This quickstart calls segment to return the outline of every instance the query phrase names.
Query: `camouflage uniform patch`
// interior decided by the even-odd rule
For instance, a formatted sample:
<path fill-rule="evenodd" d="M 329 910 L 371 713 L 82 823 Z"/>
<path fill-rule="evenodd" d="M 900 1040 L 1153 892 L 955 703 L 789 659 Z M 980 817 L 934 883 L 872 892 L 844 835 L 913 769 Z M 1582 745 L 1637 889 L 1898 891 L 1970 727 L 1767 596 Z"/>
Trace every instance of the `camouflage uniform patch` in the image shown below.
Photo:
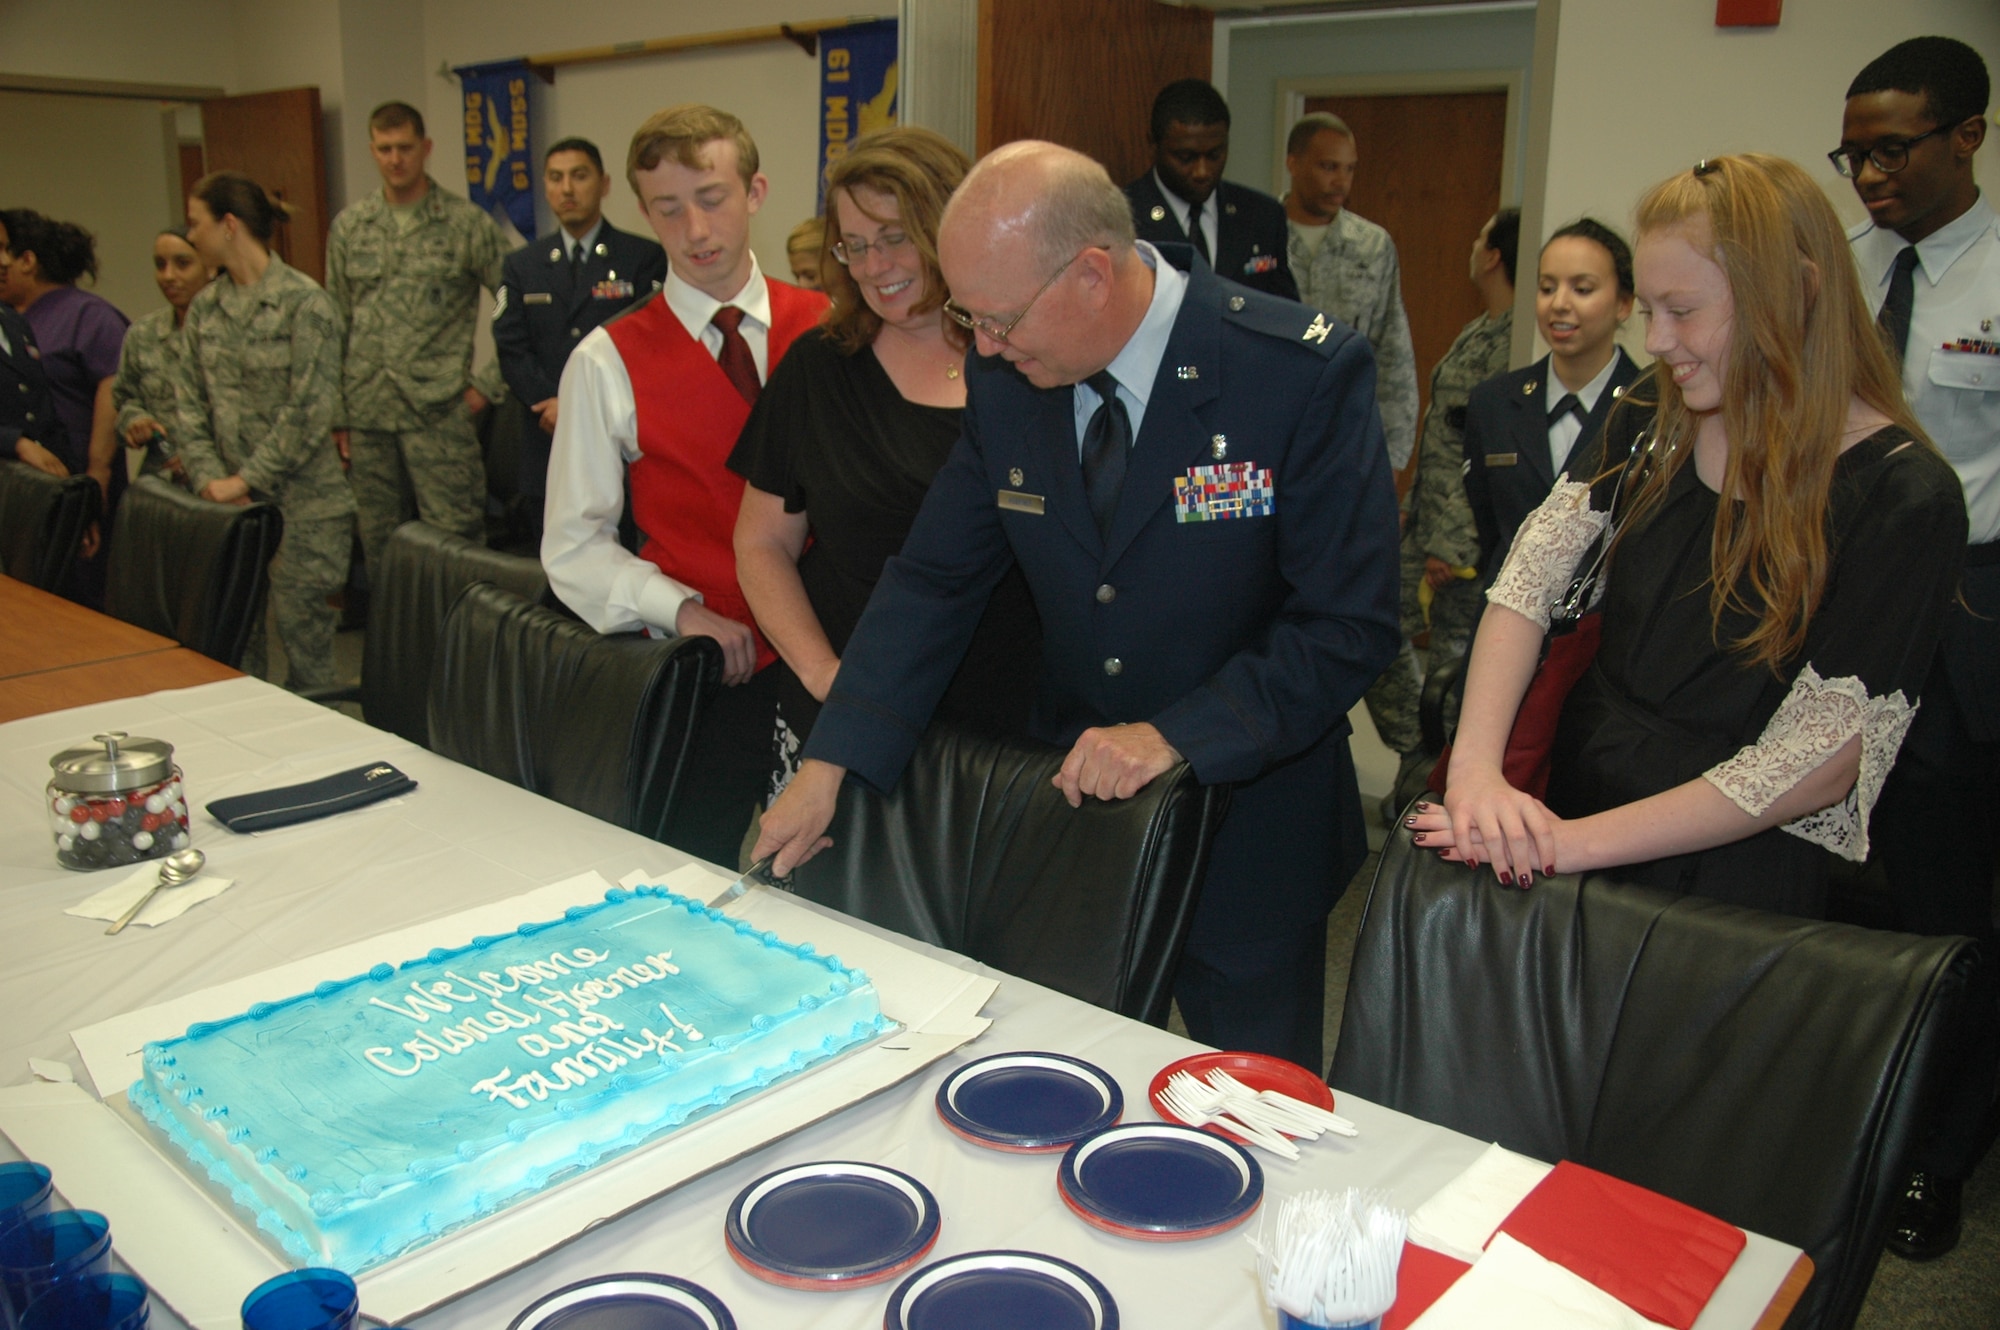
<path fill-rule="evenodd" d="M 1417 425 L 1418 387 L 1410 329 L 1400 289 L 1399 261 L 1393 241 L 1384 229 L 1344 208 L 1327 227 L 1316 249 L 1309 251 L 1295 226 L 1288 222 L 1288 257 L 1304 304 L 1326 311 L 1361 332 L 1372 345 L 1377 363 L 1376 395 L 1391 463 L 1400 471 L 1412 455 Z"/>
<path fill-rule="evenodd" d="M 325 292 L 274 255 L 261 281 L 246 291 L 224 275 L 195 297 L 184 328 L 185 352 L 175 377 L 176 412 L 172 430 L 192 488 L 240 474 L 257 497 L 278 503 L 286 530 L 272 570 L 269 610 L 291 661 L 293 682 L 333 683 L 332 639 L 337 617 L 325 597 L 345 581 L 353 500 L 331 439 L 331 423 L 338 395 L 339 343 L 335 313 Z M 261 632 L 254 632 L 246 668 L 260 673 L 264 657 Z"/>
<path fill-rule="evenodd" d="M 183 332 L 175 322 L 171 306 L 157 309 L 134 321 L 128 328 L 121 351 L 119 370 L 113 382 L 113 403 L 117 410 L 115 428 L 121 447 L 126 445 L 126 430 L 140 418 L 152 417 L 167 437 L 148 445 L 140 474 L 165 474 L 176 450 L 173 436 L 175 413 L 175 375 L 184 351 Z"/>
<path fill-rule="evenodd" d="M 366 558 L 375 565 L 390 532 L 409 514 L 476 539 L 481 536 L 486 489 L 483 466 L 462 394 L 470 386 L 494 401 L 505 395 L 496 364 L 470 370 L 480 288 L 499 289 L 507 240 L 491 217 L 432 181 L 406 231 L 380 189 L 371 192 L 336 217 L 328 241 L 328 289 L 344 327 L 343 403 L 335 423 L 351 430 L 352 477 Z"/>
<path fill-rule="evenodd" d="M 1429 628 L 1428 662 L 1439 665 L 1465 654 L 1484 606 L 1481 579 L 1455 579 L 1434 593 L 1427 623 L 1418 597 L 1428 558 L 1436 558 L 1456 568 L 1473 566 L 1479 553 L 1476 524 L 1463 484 L 1464 409 L 1472 387 L 1508 368 L 1511 336 L 1511 310 L 1496 319 L 1483 314 L 1466 325 L 1433 372 L 1429 407 L 1426 413 L 1418 471 L 1406 501 L 1408 516 L 1401 542 L 1401 612 L 1404 644 L 1398 660 L 1365 694 L 1370 714 L 1386 745 L 1407 754 L 1421 747 L 1419 708 L 1423 678 L 1410 639 Z"/>

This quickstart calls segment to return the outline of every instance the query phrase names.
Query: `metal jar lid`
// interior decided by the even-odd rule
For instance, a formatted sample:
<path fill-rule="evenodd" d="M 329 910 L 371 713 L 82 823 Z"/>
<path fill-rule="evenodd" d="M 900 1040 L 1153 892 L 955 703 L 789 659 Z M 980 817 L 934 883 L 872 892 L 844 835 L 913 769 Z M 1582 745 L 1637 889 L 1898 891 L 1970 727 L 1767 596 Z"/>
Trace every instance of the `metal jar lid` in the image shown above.
<path fill-rule="evenodd" d="M 172 772 L 173 746 L 165 741 L 143 737 L 131 738 L 123 731 L 93 735 L 93 744 L 64 750 L 49 761 L 54 773 L 52 784 L 66 791 L 82 793 L 116 793 L 144 787 L 167 779 Z"/>

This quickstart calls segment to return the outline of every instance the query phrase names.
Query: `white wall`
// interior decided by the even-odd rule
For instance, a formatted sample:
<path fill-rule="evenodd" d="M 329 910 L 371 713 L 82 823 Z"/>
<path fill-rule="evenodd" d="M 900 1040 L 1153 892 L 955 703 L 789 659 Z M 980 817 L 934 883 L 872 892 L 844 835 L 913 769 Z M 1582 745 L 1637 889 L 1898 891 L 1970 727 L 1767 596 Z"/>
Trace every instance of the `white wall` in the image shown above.
<path fill-rule="evenodd" d="M 1786 0 L 1781 25 L 1767 29 L 1717 29 L 1713 0 L 1561 0 L 1545 217 L 1548 230 L 1586 212 L 1628 229 L 1633 206 L 1649 186 L 1705 156 L 1753 150 L 1791 157 L 1820 180 L 1845 222 L 1865 218 L 1850 183 L 1837 176 L 1824 155 L 1839 142 L 1845 88 L 1864 65 L 1900 40 L 1928 33 L 1956 37 L 1977 49 L 2000 78 L 2000 2 L 1982 0 Z M 2000 134 L 1990 134 L 1976 169 L 1989 191 L 2000 184 Z"/>
<path fill-rule="evenodd" d="M 163 303 L 152 278 L 151 253 L 157 231 L 180 220 L 178 168 L 171 154 L 170 115 L 159 103 L 0 91 L 0 206 L 29 208 L 54 218 L 77 222 L 95 235 L 99 274 L 95 284 L 82 281 L 133 318 Z M 48 163 L 74 163 L 74 169 L 51 171 Z"/>

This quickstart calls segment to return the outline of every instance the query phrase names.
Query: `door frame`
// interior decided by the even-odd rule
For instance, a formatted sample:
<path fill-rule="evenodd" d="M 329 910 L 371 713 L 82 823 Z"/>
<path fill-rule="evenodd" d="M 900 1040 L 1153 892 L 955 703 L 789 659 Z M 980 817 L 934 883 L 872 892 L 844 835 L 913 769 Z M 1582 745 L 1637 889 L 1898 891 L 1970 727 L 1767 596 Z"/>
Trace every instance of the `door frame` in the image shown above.
<path fill-rule="evenodd" d="M 1502 206 L 1519 206 L 1523 193 L 1520 171 L 1520 134 L 1524 95 L 1524 70 L 1503 68 L 1279 79 L 1276 83 L 1273 158 L 1273 195 L 1282 198 L 1291 184 L 1285 168 L 1285 144 L 1291 128 L 1305 113 L 1304 106 L 1309 97 L 1432 94 L 1504 91 L 1506 100 L 1500 199 Z"/>

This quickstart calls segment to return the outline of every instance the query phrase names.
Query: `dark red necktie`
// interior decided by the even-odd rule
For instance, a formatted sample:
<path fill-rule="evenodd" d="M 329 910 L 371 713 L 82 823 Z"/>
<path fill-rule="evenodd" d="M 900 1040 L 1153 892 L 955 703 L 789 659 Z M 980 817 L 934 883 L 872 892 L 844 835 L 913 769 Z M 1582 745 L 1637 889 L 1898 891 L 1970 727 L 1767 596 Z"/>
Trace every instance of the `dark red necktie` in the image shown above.
<path fill-rule="evenodd" d="M 754 405 L 762 388 L 752 351 L 738 328 L 745 312 L 735 306 L 722 306 L 712 317 L 712 322 L 722 333 L 722 345 L 717 360 L 720 368 L 748 404 Z"/>

